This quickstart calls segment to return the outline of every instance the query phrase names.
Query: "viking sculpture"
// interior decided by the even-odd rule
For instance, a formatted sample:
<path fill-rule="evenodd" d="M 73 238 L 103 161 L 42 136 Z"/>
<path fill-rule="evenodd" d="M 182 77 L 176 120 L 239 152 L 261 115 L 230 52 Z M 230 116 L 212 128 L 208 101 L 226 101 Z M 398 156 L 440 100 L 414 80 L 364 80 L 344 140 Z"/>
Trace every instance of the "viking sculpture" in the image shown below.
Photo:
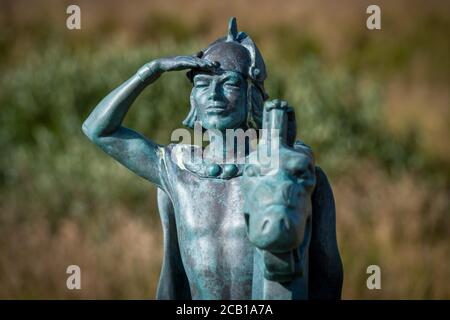
<path fill-rule="evenodd" d="M 84 133 L 108 154 L 129 169 L 158 187 L 158 204 L 164 235 L 164 255 L 157 295 L 157 299 L 340 299 L 343 273 L 336 239 L 334 199 L 330 185 L 324 172 L 315 165 L 312 150 L 296 138 L 295 113 L 287 102 L 277 99 L 269 101 L 264 86 L 266 70 L 261 54 L 247 33 L 237 31 L 236 19 L 231 18 L 227 36 L 219 39 L 195 55 L 156 59 L 146 64 L 134 75 L 102 100 L 82 125 Z M 183 124 L 192 129 L 197 122 L 209 136 L 209 148 L 187 144 L 160 145 L 121 124 L 134 101 L 142 91 L 153 83 L 166 71 L 188 70 L 187 75 L 193 86 L 190 97 L 191 109 Z M 236 141 L 225 141 L 225 131 L 253 130 L 263 129 L 254 151 L 246 141 L 242 152 L 236 151 Z M 270 157 L 277 157 L 277 166 L 263 164 L 255 154 L 264 148 L 270 150 Z"/>

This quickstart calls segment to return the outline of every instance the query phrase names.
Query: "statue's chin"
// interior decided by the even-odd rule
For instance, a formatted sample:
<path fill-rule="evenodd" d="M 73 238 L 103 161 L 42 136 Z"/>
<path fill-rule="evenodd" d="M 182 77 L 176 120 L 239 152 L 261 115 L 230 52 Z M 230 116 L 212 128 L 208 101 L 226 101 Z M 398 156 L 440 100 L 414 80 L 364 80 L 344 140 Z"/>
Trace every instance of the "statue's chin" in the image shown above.
<path fill-rule="evenodd" d="M 216 130 L 223 131 L 227 129 L 236 129 L 241 127 L 241 121 L 236 121 L 235 117 L 229 116 L 214 115 L 210 115 L 202 119 L 202 125 L 204 129 L 211 130 Z"/>
<path fill-rule="evenodd" d="M 303 270 L 301 261 L 294 258 L 295 253 L 291 251 L 283 253 L 273 253 L 266 251 L 260 251 L 263 257 L 264 265 L 264 277 L 268 280 L 279 282 L 289 282 L 303 275 Z"/>

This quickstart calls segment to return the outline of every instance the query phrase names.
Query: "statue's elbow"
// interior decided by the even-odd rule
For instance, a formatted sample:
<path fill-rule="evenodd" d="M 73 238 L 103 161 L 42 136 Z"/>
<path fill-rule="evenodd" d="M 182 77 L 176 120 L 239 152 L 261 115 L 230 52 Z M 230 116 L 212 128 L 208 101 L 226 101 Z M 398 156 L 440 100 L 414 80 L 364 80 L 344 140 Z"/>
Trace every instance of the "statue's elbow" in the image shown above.
<path fill-rule="evenodd" d="M 82 131 L 88 138 L 90 140 L 95 143 L 98 137 L 99 136 L 95 133 L 95 129 L 94 131 L 91 124 L 90 126 L 87 119 L 82 125 Z"/>

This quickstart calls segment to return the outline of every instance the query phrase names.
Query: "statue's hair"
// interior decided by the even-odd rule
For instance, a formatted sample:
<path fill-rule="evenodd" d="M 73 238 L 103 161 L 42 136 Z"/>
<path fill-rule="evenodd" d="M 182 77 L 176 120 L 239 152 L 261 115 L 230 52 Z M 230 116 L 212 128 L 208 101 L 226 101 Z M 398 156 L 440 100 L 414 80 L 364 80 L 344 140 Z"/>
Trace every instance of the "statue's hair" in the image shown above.
<path fill-rule="evenodd" d="M 247 117 L 244 129 L 252 128 L 256 130 L 260 129 L 262 126 L 263 110 L 264 102 L 267 98 L 267 95 L 262 93 L 260 89 L 250 82 L 248 82 L 247 95 Z M 191 92 L 190 101 L 191 107 L 188 115 L 183 122 L 184 125 L 192 129 L 194 128 L 194 124 L 198 119 L 197 110 L 197 106 L 195 105 L 192 93 Z"/>

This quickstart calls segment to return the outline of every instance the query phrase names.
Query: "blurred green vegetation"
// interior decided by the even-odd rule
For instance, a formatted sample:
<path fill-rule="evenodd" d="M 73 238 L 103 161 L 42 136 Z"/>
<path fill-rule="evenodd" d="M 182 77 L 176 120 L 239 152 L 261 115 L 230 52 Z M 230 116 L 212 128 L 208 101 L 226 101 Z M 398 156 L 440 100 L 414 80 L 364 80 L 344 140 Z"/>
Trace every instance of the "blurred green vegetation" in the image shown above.
<path fill-rule="evenodd" d="M 449 15 L 434 13 L 419 15 L 419 21 L 397 38 L 383 33 L 371 35 L 363 28 L 349 33 L 345 47 L 333 57 L 329 54 L 328 39 L 309 30 L 298 31 L 292 23 L 280 22 L 268 30 L 263 23 L 256 29 L 247 31 L 257 40 L 270 72 L 265 86 L 271 98 L 284 98 L 295 107 L 299 129 L 298 137 L 314 148 L 318 164 L 328 173 L 335 188 L 338 211 L 338 234 L 346 271 L 345 298 L 450 298 L 450 292 L 442 280 L 429 279 L 434 276 L 448 277 L 448 272 L 441 270 L 449 255 L 448 234 L 449 218 L 450 162 L 447 153 L 430 152 L 423 127 L 414 122 L 408 123 L 405 130 L 394 130 L 390 124 L 391 111 L 387 107 L 387 90 L 391 80 L 408 82 L 419 64 L 421 79 L 432 87 L 449 87 Z M 91 32 L 71 32 L 55 26 L 55 21 L 38 18 L 20 24 L 11 17 L 3 16 L 0 37 L 0 145 L 3 153 L 0 159 L 1 234 L 0 275 L 0 297 L 71 297 L 50 280 L 27 269 L 33 260 L 15 257 L 15 252 L 26 249 L 11 239 L 33 221 L 45 222 L 42 244 L 58 242 L 67 244 L 63 226 L 69 221 L 79 226 L 72 236 L 91 239 L 82 248 L 103 259 L 128 258 L 125 253 L 133 243 L 124 238 L 125 243 L 111 249 L 111 255 L 97 252 L 95 248 L 105 242 L 122 243 L 114 238 L 118 221 L 132 221 L 132 232 L 141 231 L 146 243 L 158 241 L 143 234 L 159 233 L 154 188 L 119 165 L 90 143 L 81 132 L 81 124 L 95 105 L 110 91 L 128 78 L 144 63 L 160 56 L 194 53 L 208 44 L 205 31 L 217 24 L 226 26 L 226 21 L 211 21 L 204 17 L 195 22 L 179 19 L 178 14 L 153 13 L 127 41 L 113 35 L 122 29 L 113 17 L 101 20 Z M 160 143 L 168 143 L 172 131 L 180 126 L 188 110 L 190 85 L 183 73 L 165 74 L 139 98 L 127 116 L 125 124 Z M 102 280 L 111 284 L 81 296 L 123 298 L 152 296 L 157 274 L 150 286 L 142 287 L 145 276 Z M 392 281 L 403 271 L 408 278 L 398 285 L 393 284 L 380 294 L 369 293 L 365 288 L 365 266 L 379 261 L 388 269 L 394 257 L 403 258 L 405 263 L 387 271 Z M 158 265 L 161 253 L 150 253 L 126 271 Z M 409 268 L 427 250 L 437 250 L 427 263 Z M 40 283 L 40 279 L 53 284 L 41 289 L 28 286 L 23 282 Z M 22 265 L 16 272 L 7 267 L 6 259 Z M 100 264 L 91 263 L 91 270 L 103 270 Z M 79 254 L 77 258 L 86 263 L 91 260 Z M 390 20 L 388 16 L 383 27 L 389 30 Z M 388 218 L 378 211 L 389 213 Z"/>

